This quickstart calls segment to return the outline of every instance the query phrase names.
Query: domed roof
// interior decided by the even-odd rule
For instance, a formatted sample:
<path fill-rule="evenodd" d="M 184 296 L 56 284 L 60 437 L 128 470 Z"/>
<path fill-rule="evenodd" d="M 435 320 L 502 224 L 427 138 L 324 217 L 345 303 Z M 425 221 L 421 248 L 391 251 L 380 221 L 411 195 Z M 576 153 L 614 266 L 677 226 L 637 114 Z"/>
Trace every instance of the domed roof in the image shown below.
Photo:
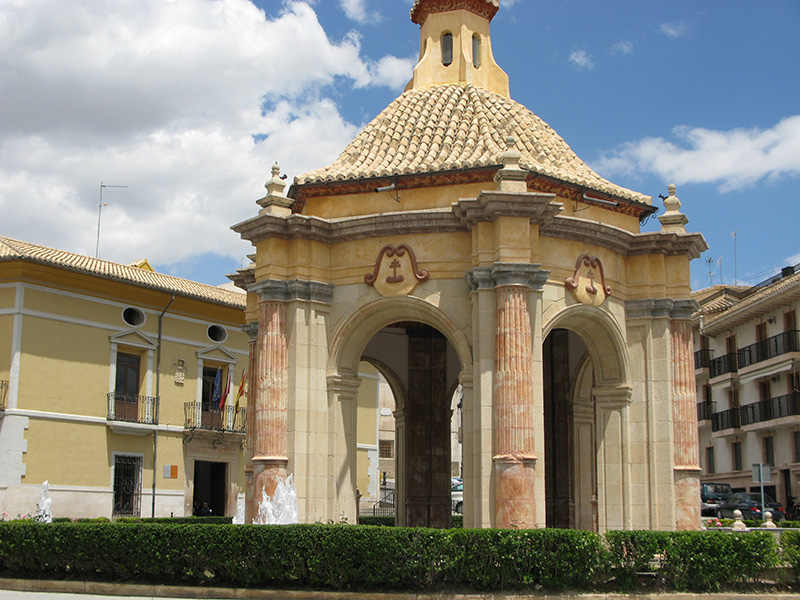
<path fill-rule="evenodd" d="M 365 127 L 332 164 L 297 177 L 293 183 L 300 186 L 398 175 L 439 172 L 500 165 L 502 154 L 507 150 L 506 137 L 510 135 L 516 137 L 516 148 L 521 154 L 521 166 L 537 174 L 622 199 L 650 204 L 650 197 L 616 185 L 598 175 L 583 162 L 550 126 L 521 104 L 494 92 L 468 84 L 445 84 L 413 89 L 402 94 Z"/>

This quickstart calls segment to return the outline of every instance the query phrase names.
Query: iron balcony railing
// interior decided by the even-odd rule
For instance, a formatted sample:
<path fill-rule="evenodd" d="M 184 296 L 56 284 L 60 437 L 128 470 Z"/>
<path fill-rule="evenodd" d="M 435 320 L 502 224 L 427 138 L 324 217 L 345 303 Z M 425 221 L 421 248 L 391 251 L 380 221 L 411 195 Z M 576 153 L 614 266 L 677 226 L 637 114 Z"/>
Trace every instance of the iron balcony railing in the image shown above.
<path fill-rule="evenodd" d="M 709 376 L 712 378 L 728 373 L 732 373 L 737 372 L 739 366 L 737 353 L 730 353 L 710 360 L 709 365 Z"/>
<path fill-rule="evenodd" d="M 713 413 L 711 418 L 712 424 L 712 432 L 741 427 L 741 408 L 733 408 L 724 411 Z"/>
<path fill-rule="evenodd" d="M 8 380 L 0 380 L 0 411 L 4 411 L 6 409 L 9 384 Z"/>
<path fill-rule="evenodd" d="M 154 397 L 141 396 L 111 392 L 108 395 L 108 420 L 135 423 L 157 425 L 159 422 L 159 399 Z"/>
<path fill-rule="evenodd" d="M 240 408 L 238 412 L 235 410 L 235 406 L 225 406 L 220 410 L 216 410 L 204 407 L 202 403 L 194 402 L 185 403 L 185 428 L 190 429 L 199 429 L 239 433 L 246 433 L 246 408 Z"/>
<path fill-rule="evenodd" d="M 743 368 L 787 353 L 800 351 L 800 331 L 794 330 L 790 330 L 748 346 L 738 350 L 738 359 L 739 367 Z"/>
<path fill-rule="evenodd" d="M 796 393 L 792 393 L 749 404 L 741 407 L 741 423 L 743 426 L 771 420 L 789 416 L 800 415 L 800 394 Z"/>
<path fill-rule="evenodd" d="M 697 403 L 697 415 L 698 421 L 708 420 L 711 419 L 714 412 L 716 403 L 704 401 Z"/>
<path fill-rule="evenodd" d="M 694 356 L 695 368 L 696 370 L 705 368 L 709 368 L 709 365 L 712 359 L 713 350 L 705 349 L 702 349 L 695 351 Z"/>

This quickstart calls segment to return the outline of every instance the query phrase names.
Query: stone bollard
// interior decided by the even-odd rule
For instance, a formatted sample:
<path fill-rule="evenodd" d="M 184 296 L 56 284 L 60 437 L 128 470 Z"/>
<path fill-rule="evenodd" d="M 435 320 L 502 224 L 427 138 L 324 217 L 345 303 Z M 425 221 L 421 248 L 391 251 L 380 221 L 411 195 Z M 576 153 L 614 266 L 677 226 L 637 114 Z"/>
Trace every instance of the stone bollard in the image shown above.
<path fill-rule="evenodd" d="M 745 525 L 742 520 L 742 512 L 738 509 L 733 512 L 735 521 L 732 527 L 734 531 L 743 531 L 747 529 Z"/>
<path fill-rule="evenodd" d="M 773 528 L 773 529 L 777 527 L 773 521 L 773 517 L 771 511 L 765 511 L 764 515 L 765 519 L 761 527 L 766 528 Z"/>

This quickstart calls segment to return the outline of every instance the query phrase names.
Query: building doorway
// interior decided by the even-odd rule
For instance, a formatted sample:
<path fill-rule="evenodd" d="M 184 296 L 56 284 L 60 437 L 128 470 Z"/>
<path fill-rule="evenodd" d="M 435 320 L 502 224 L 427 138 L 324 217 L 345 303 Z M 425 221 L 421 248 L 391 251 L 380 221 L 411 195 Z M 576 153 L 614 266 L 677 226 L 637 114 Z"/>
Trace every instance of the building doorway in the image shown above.
<path fill-rule="evenodd" d="M 395 434 L 395 514 L 398 525 L 447 528 L 451 526 L 452 504 L 451 495 L 452 455 L 451 444 L 452 400 L 461 366 L 454 348 L 443 334 L 435 328 L 420 322 L 397 322 L 383 328 L 373 336 L 363 352 L 362 359 L 381 365 L 381 371 L 387 374 L 396 403 Z"/>
<path fill-rule="evenodd" d="M 543 347 L 545 471 L 545 494 L 546 526 L 556 528 L 573 528 L 597 531 L 597 490 L 594 403 L 592 397 L 593 369 L 586 345 L 577 334 L 566 329 L 553 329 L 546 338 Z"/>
<path fill-rule="evenodd" d="M 195 516 L 206 506 L 211 512 L 211 516 L 224 516 L 226 511 L 227 489 L 227 463 L 202 461 L 196 460 L 194 466 L 194 481 L 193 504 Z"/>

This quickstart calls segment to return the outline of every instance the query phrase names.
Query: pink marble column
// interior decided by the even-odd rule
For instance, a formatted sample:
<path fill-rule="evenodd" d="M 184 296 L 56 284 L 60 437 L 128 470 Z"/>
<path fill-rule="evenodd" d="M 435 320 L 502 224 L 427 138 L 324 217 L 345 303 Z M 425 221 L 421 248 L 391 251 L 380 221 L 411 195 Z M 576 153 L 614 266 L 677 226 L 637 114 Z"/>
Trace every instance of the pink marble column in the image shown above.
<path fill-rule="evenodd" d="M 252 431 L 248 430 L 248 440 L 252 441 L 253 483 L 252 494 L 248 501 L 251 516 L 256 516 L 264 489 L 271 498 L 274 494 L 279 478 L 286 478 L 288 461 L 287 452 L 288 373 L 287 322 L 287 310 L 285 302 L 262 300 L 259 304 L 259 321 L 257 343 L 257 356 L 255 372 L 255 399 Z"/>
<path fill-rule="evenodd" d="M 534 495 L 535 474 L 534 469 L 534 393 L 531 320 L 528 301 L 530 291 L 527 286 L 498 286 L 496 290 L 496 337 L 494 387 L 494 425 L 495 527 L 533 528 L 536 521 Z"/>
<path fill-rule="evenodd" d="M 698 427 L 696 407 L 696 394 L 691 320 L 672 320 L 671 325 L 672 398 L 676 508 L 676 529 L 698 529 L 700 525 L 699 474 L 698 437 Z"/>
<path fill-rule="evenodd" d="M 258 351 L 257 338 L 257 325 L 255 325 L 256 333 L 251 335 L 249 342 L 249 357 L 247 371 L 247 397 L 246 428 L 247 440 L 244 469 L 246 482 L 245 495 L 247 501 L 254 496 L 253 464 L 252 460 L 253 456 L 254 443 L 253 432 L 255 432 L 255 414 L 256 382 L 255 375 L 257 367 L 257 355 Z M 253 518 L 251 502 L 245 501 L 245 523 L 251 523 Z"/>

